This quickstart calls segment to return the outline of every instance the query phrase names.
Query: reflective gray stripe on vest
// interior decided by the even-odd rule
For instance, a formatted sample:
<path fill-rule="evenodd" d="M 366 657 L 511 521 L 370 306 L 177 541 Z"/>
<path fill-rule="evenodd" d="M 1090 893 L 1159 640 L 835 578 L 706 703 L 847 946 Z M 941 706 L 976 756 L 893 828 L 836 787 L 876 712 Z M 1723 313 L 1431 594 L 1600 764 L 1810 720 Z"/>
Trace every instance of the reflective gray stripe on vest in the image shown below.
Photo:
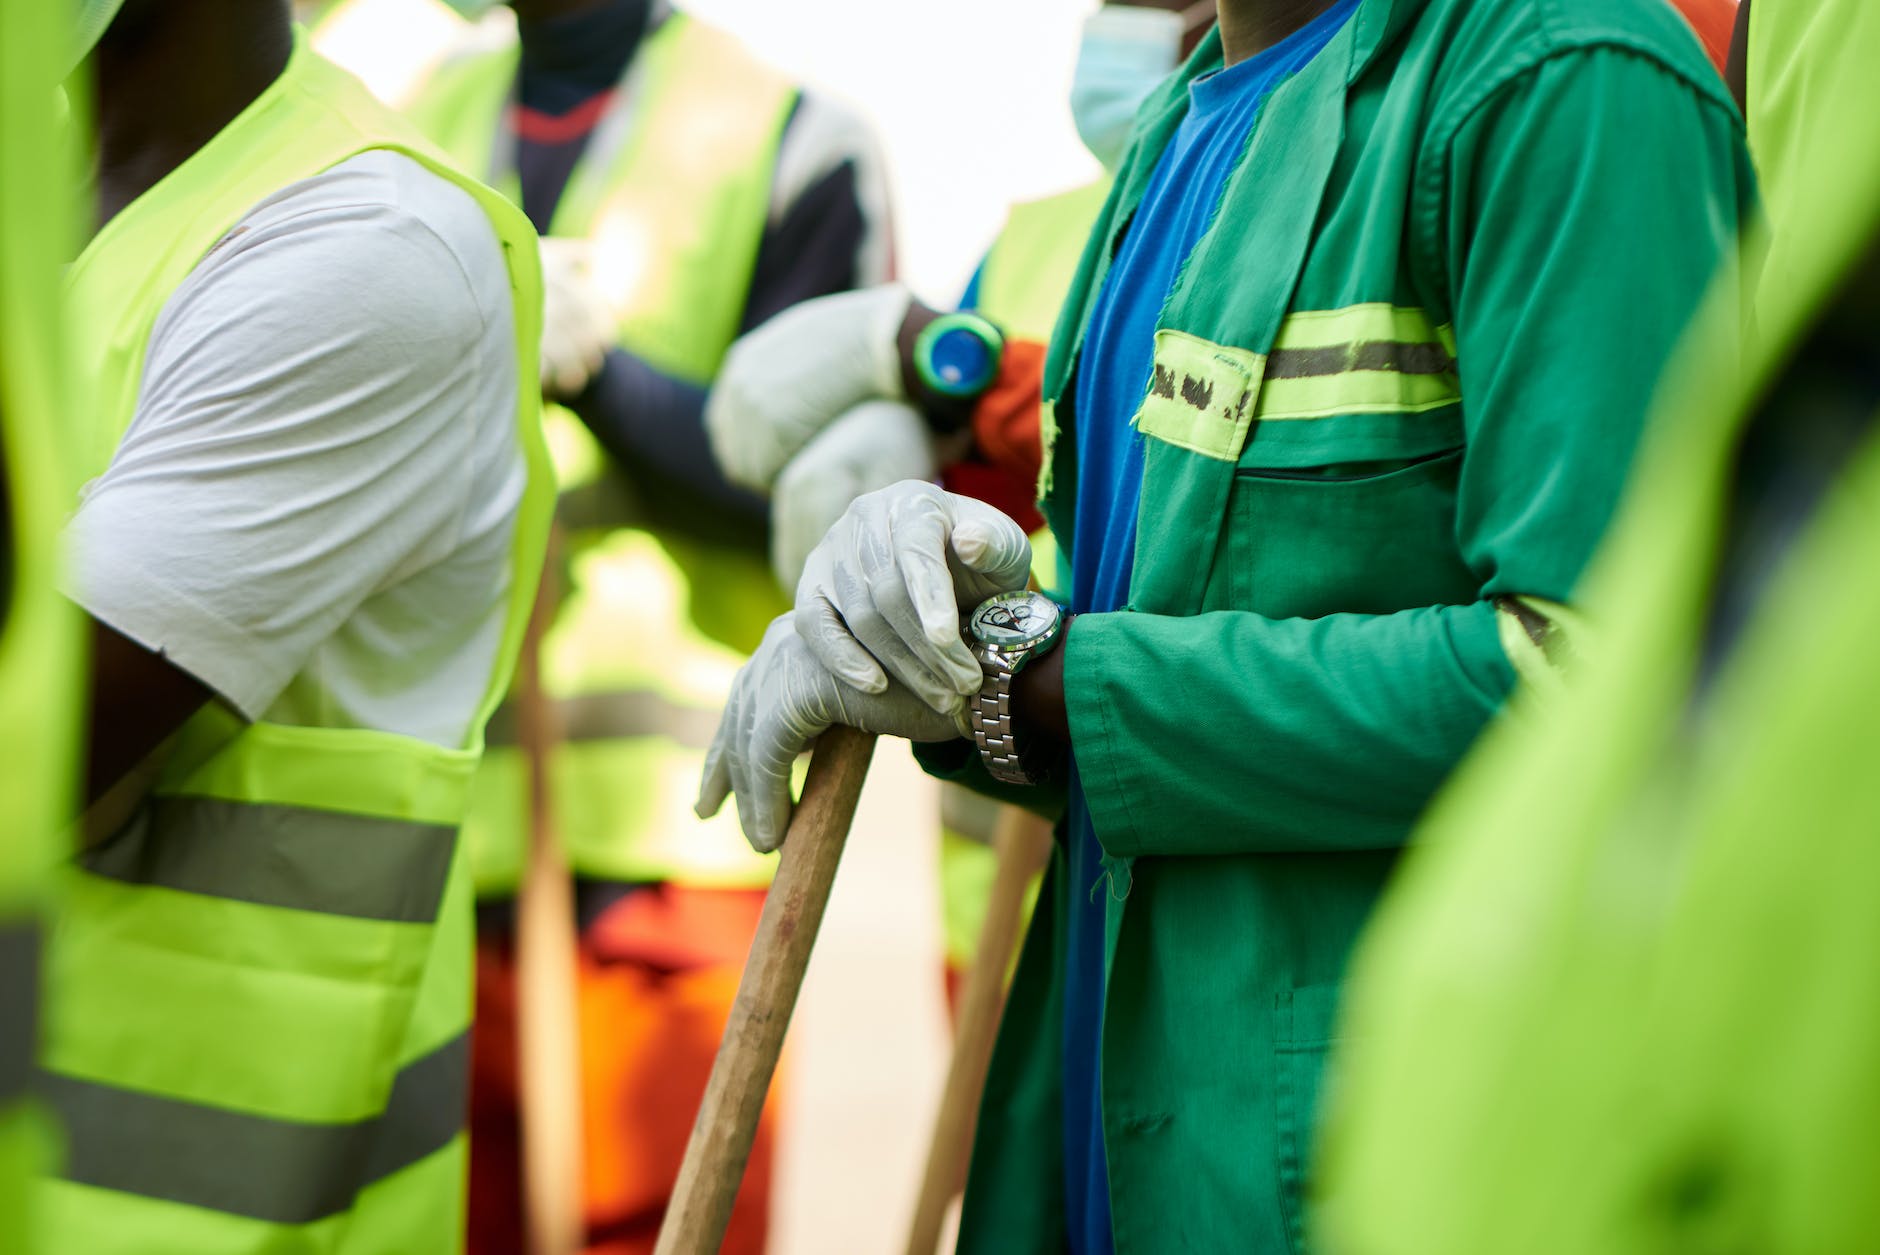
<path fill-rule="evenodd" d="M 470 1044 L 467 1032 L 398 1072 L 383 1115 L 347 1125 L 317 1125 L 252 1115 L 48 1073 L 39 1076 L 40 1091 L 63 1121 L 69 1141 L 64 1178 L 83 1185 L 195 1206 L 283 1225 L 311 1223 L 349 1210 L 361 1190 L 447 1147 L 465 1126 Z"/>
<path fill-rule="evenodd" d="M 448 875 L 457 832 L 450 826 L 288 806 L 191 797 L 154 797 L 121 831 L 80 858 L 85 869 L 110 879 L 256 903 L 380 921 L 426 923 L 435 920 Z"/>
<path fill-rule="evenodd" d="M 8 919 L 0 923 L 0 996 L 6 1001 L 0 1007 L 0 1109 L 10 1105 L 29 1089 L 36 1043 L 37 1012 L 40 978 L 40 933 L 36 920 Z"/>
<path fill-rule="evenodd" d="M 620 690 L 559 699 L 554 704 L 560 739 L 571 743 L 661 736 L 686 747 L 703 750 L 709 748 L 721 717 L 719 712 L 684 706 L 647 690 Z M 493 715 L 486 732 L 486 745 L 511 747 L 519 743 L 516 713 L 512 703 L 506 703 Z"/>

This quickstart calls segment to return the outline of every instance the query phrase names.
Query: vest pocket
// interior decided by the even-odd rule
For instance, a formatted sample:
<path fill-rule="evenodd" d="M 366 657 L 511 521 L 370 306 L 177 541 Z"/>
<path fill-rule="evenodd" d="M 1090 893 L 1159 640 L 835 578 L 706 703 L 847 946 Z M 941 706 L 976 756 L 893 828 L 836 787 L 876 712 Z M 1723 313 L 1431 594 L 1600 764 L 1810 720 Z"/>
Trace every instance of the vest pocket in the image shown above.
<path fill-rule="evenodd" d="M 1209 582 L 1205 608 L 1250 610 L 1272 618 L 1315 618 L 1335 613 L 1387 613 L 1408 608 L 1473 600 L 1479 583 L 1464 562 L 1455 538 L 1457 489 L 1463 451 L 1457 447 L 1401 450 L 1357 461 L 1305 466 L 1238 466 L 1228 502 L 1228 523 Z"/>
<path fill-rule="evenodd" d="M 1333 1037 L 1340 986 L 1328 984 L 1302 987 L 1276 995 L 1274 1034 L 1274 1073 L 1277 1191 L 1289 1249 L 1293 1255 L 1307 1255 L 1306 1215 L 1312 1151 L 1318 1126 L 1325 1066 Z"/>

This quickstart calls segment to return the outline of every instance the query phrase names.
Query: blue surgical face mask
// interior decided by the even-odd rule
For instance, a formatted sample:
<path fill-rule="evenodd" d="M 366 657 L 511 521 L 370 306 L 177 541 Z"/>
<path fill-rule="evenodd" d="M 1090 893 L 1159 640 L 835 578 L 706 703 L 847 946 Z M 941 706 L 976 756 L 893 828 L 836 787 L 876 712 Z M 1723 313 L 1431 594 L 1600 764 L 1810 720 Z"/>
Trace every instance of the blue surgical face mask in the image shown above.
<path fill-rule="evenodd" d="M 1126 150 L 1136 110 L 1159 83 L 1178 67 L 1186 24 L 1183 15 L 1165 10 L 1107 3 L 1090 16 L 1085 23 L 1071 93 L 1071 106 L 1076 127 L 1087 148 L 1106 168 L 1114 171 Z"/>

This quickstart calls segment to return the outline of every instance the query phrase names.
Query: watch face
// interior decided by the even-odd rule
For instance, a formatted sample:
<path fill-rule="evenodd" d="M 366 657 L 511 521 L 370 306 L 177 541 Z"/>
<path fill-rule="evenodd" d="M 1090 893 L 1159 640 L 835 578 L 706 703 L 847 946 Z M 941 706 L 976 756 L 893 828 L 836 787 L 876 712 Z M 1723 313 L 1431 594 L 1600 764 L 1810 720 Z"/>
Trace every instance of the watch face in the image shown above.
<path fill-rule="evenodd" d="M 916 339 L 914 361 L 921 383 L 942 397 L 966 400 L 978 398 L 996 380 L 1002 360 L 1003 338 L 997 327 L 975 314 L 961 312 L 940 316 L 924 328 Z"/>
<path fill-rule="evenodd" d="M 945 332 L 934 341 L 929 356 L 929 364 L 937 382 L 948 395 L 977 395 L 989 385 L 997 368 L 990 347 L 974 333 L 963 327 L 955 327 Z"/>
<path fill-rule="evenodd" d="M 1061 612 L 1056 604 L 1040 593 L 1020 591 L 999 595 L 981 604 L 970 616 L 968 627 L 973 638 L 980 643 L 1005 651 L 1019 650 L 1049 638 L 1059 625 Z"/>

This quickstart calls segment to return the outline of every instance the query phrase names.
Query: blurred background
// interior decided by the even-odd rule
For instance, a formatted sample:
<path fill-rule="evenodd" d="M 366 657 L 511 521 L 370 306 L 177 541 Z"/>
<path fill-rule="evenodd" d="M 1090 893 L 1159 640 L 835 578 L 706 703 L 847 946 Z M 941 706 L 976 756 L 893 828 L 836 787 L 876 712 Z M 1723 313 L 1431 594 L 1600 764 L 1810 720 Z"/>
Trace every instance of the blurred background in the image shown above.
<path fill-rule="evenodd" d="M 1034 199 L 1089 182 L 1099 171 L 1074 132 L 1067 101 L 1081 21 L 1097 7 L 1095 0 L 862 0 L 688 0 L 677 6 L 736 33 L 760 55 L 802 82 L 848 101 L 872 123 L 887 152 L 895 203 L 901 277 L 931 303 L 954 305 L 1012 201 Z M 323 49 L 393 100 L 429 68 L 458 30 L 433 0 L 395 0 L 371 8 L 372 18 L 323 33 Z"/>

